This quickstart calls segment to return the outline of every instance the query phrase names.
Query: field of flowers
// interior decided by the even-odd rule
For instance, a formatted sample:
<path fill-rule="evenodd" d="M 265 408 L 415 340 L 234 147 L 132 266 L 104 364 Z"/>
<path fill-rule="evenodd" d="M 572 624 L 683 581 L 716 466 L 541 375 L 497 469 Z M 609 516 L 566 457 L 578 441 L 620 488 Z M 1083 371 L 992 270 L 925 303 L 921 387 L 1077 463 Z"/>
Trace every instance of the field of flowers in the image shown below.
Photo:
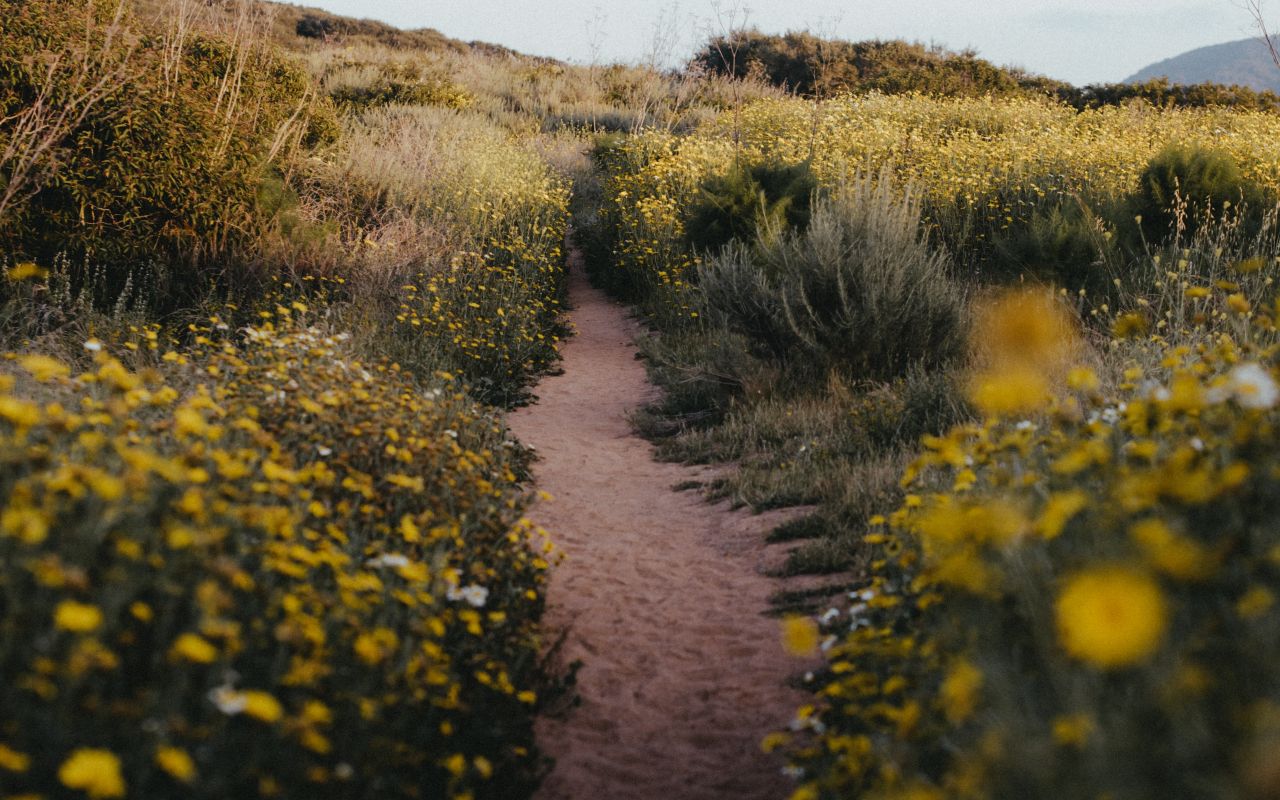
<path fill-rule="evenodd" d="M 234 333 L 215 318 L 189 350 L 159 353 L 154 330 L 138 338 L 149 365 L 129 370 L 96 340 L 86 341 L 86 370 L 37 354 L 11 357 L 3 381 L 3 534 L 0 538 L 0 674 L 4 675 L 0 765 L 5 790 L 12 796 L 169 797 L 509 797 L 529 786 L 540 768 L 532 740 L 531 716 L 541 685 L 537 629 L 549 545 L 520 516 L 526 497 L 516 482 L 523 458 L 499 419 L 446 378 L 426 388 L 393 363 L 360 361 L 346 336 L 308 326 L 300 304 Z"/>
<path fill-rule="evenodd" d="M 1280 119 L 1271 114 L 1218 109 L 1159 110 L 1140 105 L 1077 112 L 1063 105 L 1028 99 L 987 98 L 965 99 L 869 95 L 834 100 L 819 104 L 798 99 L 768 99 L 752 103 L 684 137 L 656 131 L 634 136 L 599 153 L 608 183 L 606 208 L 613 265 L 623 280 L 649 291 L 661 289 L 663 313 L 689 314 L 688 303 L 681 295 L 700 256 L 686 244 L 687 210 L 694 206 L 707 179 L 737 164 L 808 164 L 821 185 L 835 185 L 856 172 L 875 174 L 888 167 L 900 182 L 910 184 L 924 196 L 926 220 L 958 256 L 964 256 L 997 233 L 1027 221 L 1033 213 L 1075 197 L 1102 202 L 1119 198 L 1134 190 L 1140 173 L 1155 154 L 1168 144 L 1209 145 L 1232 155 L 1247 179 L 1272 190 L 1280 186 Z"/>
<path fill-rule="evenodd" d="M 1274 193 L 1280 173 L 1275 117 L 1228 111 L 1159 111 L 1143 106 L 1082 112 L 1033 101 L 872 97 L 817 103 L 764 101 L 685 139 L 649 133 L 601 150 L 614 261 L 613 281 L 646 298 L 661 332 L 651 354 L 676 390 L 715 349 L 675 345 L 726 332 L 707 317 L 737 320 L 734 336 L 773 326 L 754 282 L 732 272 L 740 251 L 701 253 L 689 245 L 690 209 L 705 195 L 709 178 L 743 162 L 809 163 L 822 186 L 839 187 L 856 174 L 911 187 L 921 208 L 921 235 L 949 246 L 960 268 L 947 276 L 967 285 L 969 348 L 949 366 L 887 382 L 845 374 L 807 385 L 778 386 L 778 374 L 804 374 L 772 355 L 769 390 L 716 363 L 705 370 L 739 384 L 719 424 L 698 428 L 705 411 L 679 417 L 686 432 L 662 446 L 674 458 L 746 461 L 717 491 L 756 506 L 826 503 L 845 512 L 814 520 L 865 574 L 812 614 L 787 618 L 784 643 L 798 654 L 822 652 L 826 665 L 805 678 L 815 700 L 763 746 L 788 752 L 797 786 L 792 799 L 1271 797 L 1280 791 L 1280 672 L 1276 671 L 1280 545 L 1277 513 L 1277 382 L 1280 252 L 1273 213 L 1248 226 L 1244 211 L 1144 246 L 1124 261 L 1123 290 L 1096 300 L 1047 285 L 1002 290 L 981 282 L 982 237 L 1021 224 L 1052 201 L 1131 197 L 1148 162 L 1169 143 L 1199 142 L 1230 153 L 1260 192 Z M 876 429 L 880 418 L 865 413 L 888 392 L 899 425 L 920 380 L 957 392 L 964 422 L 934 416 L 935 432 L 907 445 L 914 459 L 857 438 L 842 417 Z M 827 235 L 766 232 L 755 248 L 774 276 L 791 268 L 775 254 Z M 906 471 L 879 489 L 853 486 L 906 461 Z M 778 530 L 779 539 L 804 535 L 804 524 Z M 826 434 L 812 427 L 814 414 L 828 414 Z"/>

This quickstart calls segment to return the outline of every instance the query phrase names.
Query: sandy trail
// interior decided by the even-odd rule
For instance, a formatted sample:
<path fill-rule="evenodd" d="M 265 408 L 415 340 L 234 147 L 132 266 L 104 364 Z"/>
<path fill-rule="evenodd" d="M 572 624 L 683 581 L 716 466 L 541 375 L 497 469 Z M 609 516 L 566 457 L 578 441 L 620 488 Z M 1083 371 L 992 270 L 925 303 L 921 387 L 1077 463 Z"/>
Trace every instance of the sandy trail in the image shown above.
<path fill-rule="evenodd" d="M 632 434 L 625 414 L 654 395 L 632 345 L 637 329 L 624 310 L 592 288 L 576 264 L 571 275 L 572 319 L 578 334 L 564 345 L 564 374 L 546 379 L 538 386 L 539 403 L 512 415 L 510 423 L 520 440 L 535 447 L 542 458 L 533 468 L 538 486 L 554 497 L 535 506 L 532 517 L 548 529 L 567 557 L 551 578 L 548 625 L 568 631 L 565 660 L 583 660 L 577 687 L 583 703 L 565 718 L 539 722 L 540 744 L 558 763 L 536 800 L 749 800 L 786 797 L 790 783 L 780 775 L 781 762 L 760 752 L 760 738 L 789 719 L 805 697 L 783 685 L 788 676 L 805 667 L 780 649 L 777 620 L 763 616 L 774 582 L 759 572 L 767 556 L 761 534 L 775 521 L 709 505 L 694 492 L 678 493 L 671 487 L 699 473 L 678 465 L 655 463 L 649 444 Z"/>

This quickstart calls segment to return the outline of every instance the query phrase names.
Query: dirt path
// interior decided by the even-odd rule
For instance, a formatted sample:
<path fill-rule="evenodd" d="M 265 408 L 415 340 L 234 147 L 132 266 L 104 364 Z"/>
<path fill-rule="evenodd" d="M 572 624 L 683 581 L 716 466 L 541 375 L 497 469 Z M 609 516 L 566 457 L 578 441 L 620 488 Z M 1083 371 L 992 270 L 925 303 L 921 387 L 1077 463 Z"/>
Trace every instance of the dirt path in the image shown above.
<path fill-rule="evenodd" d="M 673 486 L 698 474 L 693 469 L 653 462 L 650 445 L 632 434 L 625 414 L 654 395 L 632 345 L 637 329 L 624 310 L 593 289 L 576 266 L 571 277 L 572 319 L 578 334 L 564 346 L 564 374 L 542 381 L 537 404 L 513 414 L 510 422 L 519 439 L 536 447 L 542 459 L 534 466 L 538 486 L 554 497 L 535 506 L 533 518 L 548 529 L 567 557 L 553 575 L 549 596 L 549 625 L 569 629 L 565 657 L 585 662 L 577 681 L 582 704 L 563 720 L 542 720 L 539 731 L 541 744 L 558 762 L 537 800 L 776 800 L 789 794 L 779 761 L 761 754 L 759 742 L 768 731 L 785 723 L 805 698 L 782 683 L 803 665 L 781 651 L 777 620 L 763 616 L 774 582 L 759 573 L 766 555 L 761 536 L 771 521 L 707 505 L 695 492 L 674 492 Z"/>

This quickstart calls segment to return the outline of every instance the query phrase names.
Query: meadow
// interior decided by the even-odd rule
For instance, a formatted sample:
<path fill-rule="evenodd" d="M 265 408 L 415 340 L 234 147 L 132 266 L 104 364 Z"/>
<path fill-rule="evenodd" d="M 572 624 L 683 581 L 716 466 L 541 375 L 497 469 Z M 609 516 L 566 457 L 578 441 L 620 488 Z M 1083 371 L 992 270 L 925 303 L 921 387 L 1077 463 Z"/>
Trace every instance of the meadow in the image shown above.
<path fill-rule="evenodd" d="M 784 646 L 824 665 L 796 679 L 813 698 L 761 745 L 788 758 L 794 799 L 1266 797 L 1280 793 L 1277 476 L 1280 334 L 1280 120 L 1267 98 L 1204 90 L 1186 102 L 1129 95 L 1088 103 L 1022 75 L 963 93 L 880 82 L 805 96 L 757 71 L 566 65 L 438 35 L 252 2 L 0 0 L 0 473 L 0 798 L 514 798 L 531 796 L 550 767 L 534 735 L 534 719 L 573 694 L 542 616 L 555 539 L 529 522 L 531 455 L 503 420 L 559 362 L 569 247 L 581 250 L 593 281 L 634 306 L 649 327 L 640 351 L 663 396 L 632 420 L 664 459 L 729 467 L 697 490 L 755 510 L 799 508 L 770 538 L 794 544 L 779 574 L 823 576 L 815 588 L 775 597 Z"/>

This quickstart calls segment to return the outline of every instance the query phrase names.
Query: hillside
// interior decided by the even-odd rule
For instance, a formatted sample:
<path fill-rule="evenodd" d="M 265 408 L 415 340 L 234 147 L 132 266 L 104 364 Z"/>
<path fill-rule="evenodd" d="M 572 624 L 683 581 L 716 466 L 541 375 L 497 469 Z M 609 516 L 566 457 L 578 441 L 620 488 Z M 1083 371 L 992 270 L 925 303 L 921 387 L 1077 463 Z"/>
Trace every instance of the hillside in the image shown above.
<path fill-rule="evenodd" d="M 1126 79 L 1125 83 L 1138 83 L 1165 76 L 1175 84 L 1195 84 L 1209 82 L 1230 85 L 1243 85 L 1259 91 L 1280 91 L 1280 69 L 1274 64 L 1264 43 L 1255 37 L 1196 49 L 1148 66 Z"/>
<path fill-rule="evenodd" d="M 449 37 L 432 28 L 402 29 L 381 21 L 340 16 L 324 10 L 287 3 L 267 2 L 263 0 L 255 5 L 272 20 L 271 36 L 279 44 L 290 49 L 307 49 L 326 44 L 383 46 L 396 50 L 415 50 L 462 53 L 475 51 L 491 55 L 520 55 L 509 48 L 485 42 L 467 42 Z M 143 19 L 152 18 L 168 22 L 173 17 L 174 0 L 136 0 L 134 7 Z M 239 7 L 236 3 L 210 2 L 208 8 L 229 19 L 237 13 Z"/>

